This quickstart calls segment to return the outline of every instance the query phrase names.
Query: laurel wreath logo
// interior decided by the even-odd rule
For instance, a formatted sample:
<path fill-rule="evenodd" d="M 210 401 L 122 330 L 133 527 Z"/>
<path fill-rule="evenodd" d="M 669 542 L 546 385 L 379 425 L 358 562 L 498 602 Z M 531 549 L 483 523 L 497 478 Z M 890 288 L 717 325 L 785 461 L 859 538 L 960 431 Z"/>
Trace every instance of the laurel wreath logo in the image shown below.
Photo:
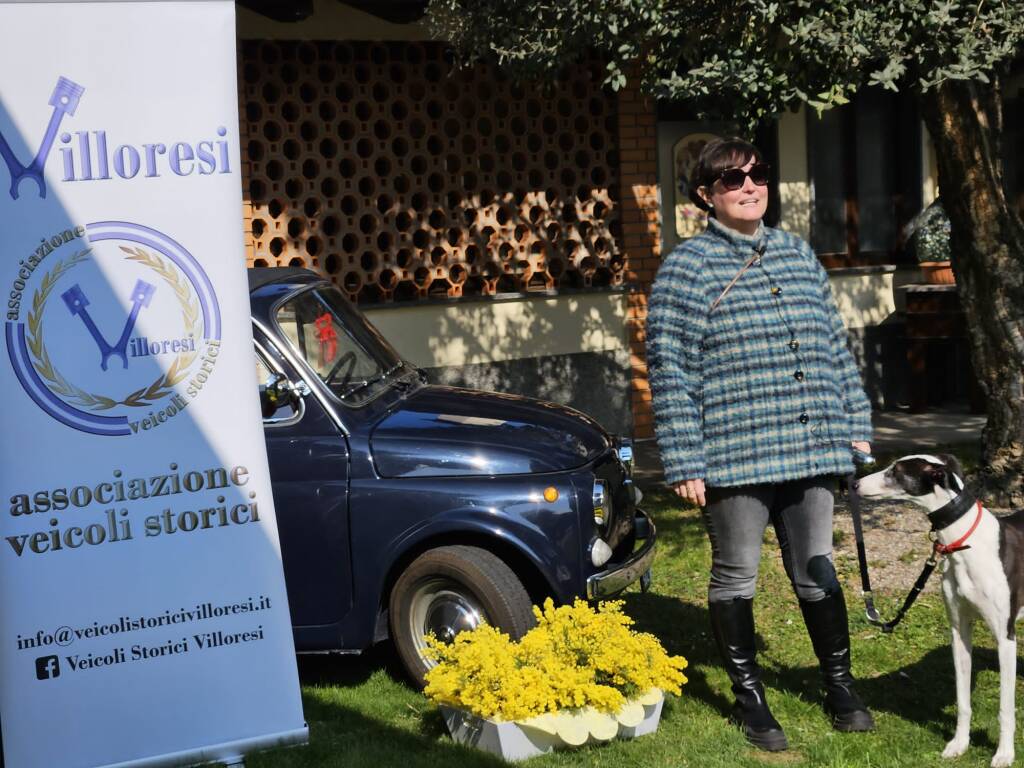
<path fill-rule="evenodd" d="M 106 410 L 117 405 L 117 401 L 111 398 L 86 392 L 66 380 L 52 363 L 42 337 L 42 324 L 43 311 L 50 294 L 58 281 L 66 272 L 86 260 L 92 252 L 89 248 L 76 253 L 66 261 L 58 261 L 54 268 L 45 274 L 39 287 L 33 295 L 32 308 L 27 317 L 28 334 L 27 343 L 37 373 L 49 383 L 51 391 L 77 405 L 94 410 Z"/>
<path fill-rule="evenodd" d="M 43 341 L 43 311 L 54 287 L 64 274 L 88 258 L 92 250 L 86 249 L 75 254 L 66 261 L 58 261 L 54 268 L 45 274 L 33 297 L 32 309 L 27 318 L 28 332 L 27 343 L 36 371 L 49 384 L 51 391 L 77 406 L 96 411 L 108 410 L 118 405 L 134 407 L 147 407 L 171 394 L 174 386 L 185 378 L 198 353 L 194 351 L 181 351 L 168 369 L 147 386 L 130 393 L 121 400 L 101 394 L 87 392 L 68 381 L 53 364 Z M 180 304 L 186 333 L 196 337 L 199 333 L 199 309 L 188 282 L 174 269 L 157 256 L 140 248 L 130 248 L 122 246 L 121 250 L 127 254 L 125 258 L 148 267 L 158 274 L 172 290 Z"/>

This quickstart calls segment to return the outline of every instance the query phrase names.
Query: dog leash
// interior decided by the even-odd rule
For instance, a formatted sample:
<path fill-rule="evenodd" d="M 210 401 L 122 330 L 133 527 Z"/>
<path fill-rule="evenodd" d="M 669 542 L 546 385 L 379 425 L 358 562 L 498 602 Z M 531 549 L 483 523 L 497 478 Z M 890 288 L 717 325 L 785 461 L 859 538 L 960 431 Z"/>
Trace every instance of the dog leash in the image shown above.
<path fill-rule="evenodd" d="M 860 509 L 859 496 L 856 487 L 856 473 L 851 473 L 846 480 L 848 498 L 854 531 L 866 618 L 870 624 L 881 627 L 884 632 L 891 632 L 916 598 L 917 594 L 911 589 L 912 599 L 909 595 L 896 619 L 890 622 L 884 622 L 874 605 L 867 560 Z M 874 459 L 871 455 L 858 450 L 853 450 L 853 463 L 859 467 L 866 467 L 874 464 Z M 927 575 L 923 571 L 914 587 L 919 594 L 935 566 L 930 566 L 926 565 Z"/>
<path fill-rule="evenodd" d="M 847 479 L 848 496 L 853 523 L 862 585 L 862 595 L 865 605 L 865 615 L 868 623 L 879 627 L 883 633 L 891 633 L 902 620 L 924 588 L 942 556 L 969 548 L 965 543 L 977 528 L 982 518 L 982 503 L 977 501 L 977 515 L 970 529 L 960 538 L 948 545 L 942 545 L 936 540 L 921 572 L 893 619 L 887 622 L 883 620 L 874 605 L 868 570 L 866 551 L 864 541 L 855 474 L 850 474 Z M 854 451 L 854 462 L 859 466 L 869 466 L 875 462 L 872 457 L 859 451 Z"/>
<path fill-rule="evenodd" d="M 894 618 L 889 621 L 883 620 L 873 602 L 873 595 L 870 582 L 860 509 L 859 498 L 856 488 L 856 474 L 850 474 L 847 479 L 847 487 L 849 503 L 853 523 L 862 587 L 862 596 L 865 606 L 865 617 L 869 624 L 880 627 L 883 633 L 891 633 L 900 622 L 923 590 L 938 562 L 938 553 L 934 547 L 923 569 Z M 874 459 L 867 454 L 856 451 L 854 455 L 855 465 L 868 466 L 874 463 Z"/>

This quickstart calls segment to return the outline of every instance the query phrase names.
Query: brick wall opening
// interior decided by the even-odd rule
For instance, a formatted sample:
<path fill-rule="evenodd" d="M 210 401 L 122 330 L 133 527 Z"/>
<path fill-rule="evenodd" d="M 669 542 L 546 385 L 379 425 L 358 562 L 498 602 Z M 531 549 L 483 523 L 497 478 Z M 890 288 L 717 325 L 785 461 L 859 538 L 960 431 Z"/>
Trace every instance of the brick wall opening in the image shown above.
<path fill-rule="evenodd" d="M 626 275 L 620 214 L 617 99 L 599 86 L 604 70 L 596 63 L 571 68 L 545 92 L 527 88 L 490 67 L 454 68 L 440 43 L 395 43 L 244 41 L 240 50 L 240 85 L 250 265 L 304 266 L 326 275 L 357 303 L 368 304 L 503 293 L 622 286 Z"/>

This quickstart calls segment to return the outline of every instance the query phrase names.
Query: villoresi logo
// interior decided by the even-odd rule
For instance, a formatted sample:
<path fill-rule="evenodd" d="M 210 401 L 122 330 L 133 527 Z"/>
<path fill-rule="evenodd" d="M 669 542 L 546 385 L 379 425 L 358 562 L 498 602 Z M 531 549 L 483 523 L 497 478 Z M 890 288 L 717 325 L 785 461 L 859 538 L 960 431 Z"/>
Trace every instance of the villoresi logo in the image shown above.
<path fill-rule="evenodd" d="M 194 143 L 182 141 L 129 143 L 117 144 L 111 141 L 106 130 L 83 130 L 59 132 L 66 117 L 74 117 L 85 92 L 84 87 L 65 77 L 59 77 L 49 101 L 53 111 L 34 158 L 26 166 L 18 159 L 8 141 L 0 130 L 0 154 L 9 172 L 11 180 L 10 197 L 18 200 L 21 183 L 29 178 L 36 183 L 40 197 L 46 197 L 45 165 L 55 142 L 59 140 L 63 182 L 107 181 L 112 179 L 157 178 L 168 174 L 181 177 L 194 175 L 231 174 L 230 154 L 226 128 L 220 125 L 216 130 L 217 138 Z"/>
<path fill-rule="evenodd" d="M 220 310 L 212 284 L 198 260 L 175 238 L 142 224 L 118 220 L 105 220 L 38 233 L 31 252 L 21 254 L 8 293 L 5 334 L 10 359 L 19 382 L 37 406 L 57 421 L 80 431 L 107 436 L 142 435 L 178 416 L 205 388 L 217 363 L 221 340 Z M 65 119 L 76 115 L 86 89 L 61 76 L 51 96 L 52 114 L 35 156 L 27 166 L 20 162 L 7 140 L 0 133 L 0 153 L 11 175 L 10 197 L 17 201 L 22 182 L 31 178 L 44 198 L 47 192 L 45 166 L 55 141 L 68 146 L 60 149 L 64 182 L 98 181 L 113 178 L 156 177 L 167 171 L 175 175 L 230 173 L 227 141 L 123 144 L 108 152 L 107 131 L 81 131 L 60 133 Z"/>
<path fill-rule="evenodd" d="M 204 390 L 212 376 L 220 352 L 222 319 L 212 284 L 199 262 L 178 241 L 152 228 L 124 221 L 101 221 L 43 236 L 37 249 L 23 258 L 9 291 L 6 332 L 9 357 L 18 380 L 37 406 L 60 423 L 81 431 L 104 436 L 139 436 L 167 423 L 186 409 Z"/>

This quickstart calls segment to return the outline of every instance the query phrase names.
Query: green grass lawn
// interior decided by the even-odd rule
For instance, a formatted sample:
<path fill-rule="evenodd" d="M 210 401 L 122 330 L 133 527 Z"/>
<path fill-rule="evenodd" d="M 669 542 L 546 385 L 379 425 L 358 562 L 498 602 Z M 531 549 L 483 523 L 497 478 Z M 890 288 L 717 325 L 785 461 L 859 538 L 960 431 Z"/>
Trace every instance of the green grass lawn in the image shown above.
<path fill-rule="evenodd" d="M 864 622 L 857 582 L 844 584 L 851 615 L 854 662 L 860 692 L 875 714 L 878 729 L 872 734 L 841 734 L 833 731 L 821 710 L 816 664 L 794 596 L 777 558 L 764 559 L 755 609 L 770 704 L 789 737 L 790 751 L 771 755 L 753 750 L 725 717 L 731 700 L 727 678 L 719 666 L 708 628 L 705 595 L 710 552 L 697 510 L 683 509 L 667 491 L 648 490 L 644 501 L 659 525 L 659 552 L 652 589 L 646 594 L 630 591 L 625 597 L 626 609 L 640 628 L 659 636 L 669 651 L 689 659 L 688 682 L 681 697 L 668 699 L 657 734 L 531 759 L 529 766 L 847 766 L 988 766 L 997 740 L 998 665 L 991 637 L 983 627 L 976 630 L 974 720 L 971 750 L 953 763 L 938 756 L 954 726 L 954 680 L 945 613 L 937 594 L 921 598 L 894 634 L 884 635 Z M 247 766 L 268 768 L 358 767 L 499 766 L 500 760 L 451 743 L 435 707 L 405 684 L 390 649 L 383 647 L 361 657 L 302 657 L 299 662 L 310 745 L 250 756 Z M 884 616 L 892 616 L 909 583 L 900 594 L 875 595 Z"/>

